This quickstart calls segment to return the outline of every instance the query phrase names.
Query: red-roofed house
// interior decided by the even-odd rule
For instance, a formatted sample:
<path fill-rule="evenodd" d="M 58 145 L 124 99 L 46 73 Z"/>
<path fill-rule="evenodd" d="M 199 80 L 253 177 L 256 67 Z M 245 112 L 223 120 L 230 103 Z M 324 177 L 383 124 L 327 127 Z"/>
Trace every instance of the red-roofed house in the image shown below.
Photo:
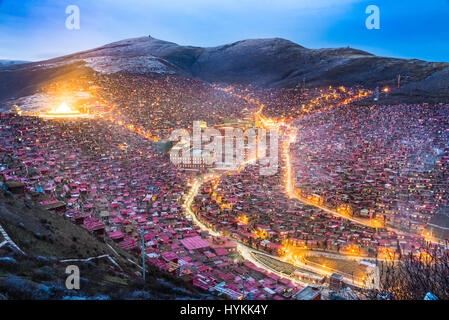
<path fill-rule="evenodd" d="M 193 236 L 195 237 L 184 238 L 186 239 L 181 239 L 180 241 L 188 250 L 192 250 L 204 248 L 209 247 L 209 243 L 204 240 L 199 236 Z"/>

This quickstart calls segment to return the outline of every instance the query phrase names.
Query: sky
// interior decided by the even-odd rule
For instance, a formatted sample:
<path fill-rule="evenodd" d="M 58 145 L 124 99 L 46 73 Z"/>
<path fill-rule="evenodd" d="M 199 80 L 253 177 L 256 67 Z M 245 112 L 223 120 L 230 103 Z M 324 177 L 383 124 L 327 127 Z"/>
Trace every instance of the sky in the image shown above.
<path fill-rule="evenodd" d="M 290 40 L 308 48 L 344 47 L 349 46 L 383 56 L 449 62 L 449 0 L 239 0 L 47 0 L 0 0 L 0 59 L 38 61 L 93 48 L 124 39 L 150 35 L 155 38 L 187 45 L 211 47 L 250 38 L 267 38 L 278 37 Z M 70 30 L 66 28 L 66 8 L 70 5 L 77 5 L 80 11 L 80 30 Z M 380 11 L 380 29 L 367 30 L 365 23 L 369 15 L 365 12 L 368 5 L 377 5 Z"/>

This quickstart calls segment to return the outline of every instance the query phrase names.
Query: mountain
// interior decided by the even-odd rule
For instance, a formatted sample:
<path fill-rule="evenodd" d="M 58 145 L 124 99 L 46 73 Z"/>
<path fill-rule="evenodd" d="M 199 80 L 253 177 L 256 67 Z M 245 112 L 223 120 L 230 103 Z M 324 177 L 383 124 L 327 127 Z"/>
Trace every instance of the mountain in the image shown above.
<path fill-rule="evenodd" d="M 127 72 L 142 74 L 155 73 L 193 77 L 207 82 L 249 84 L 265 87 L 295 87 L 305 80 L 306 86 L 351 85 L 362 85 L 368 88 L 379 86 L 396 86 L 397 76 L 401 75 L 403 89 L 394 91 L 396 95 L 418 96 L 441 100 L 449 100 L 449 63 L 441 63 L 382 57 L 352 48 L 320 49 L 309 49 L 282 38 L 244 40 L 222 46 L 205 48 L 179 45 L 174 43 L 156 39 L 149 36 L 115 42 L 98 48 L 44 61 L 0 68 L 0 101 L 29 94 L 46 82 L 56 78 L 68 75 L 75 75 L 81 70 L 90 72 L 95 71 L 104 73 Z"/>
<path fill-rule="evenodd" d="M 0 66 L 7 66 L 19 64 L 29 63 L 29 61 L 15 60 L 8 60 L 0 59 Z"/>

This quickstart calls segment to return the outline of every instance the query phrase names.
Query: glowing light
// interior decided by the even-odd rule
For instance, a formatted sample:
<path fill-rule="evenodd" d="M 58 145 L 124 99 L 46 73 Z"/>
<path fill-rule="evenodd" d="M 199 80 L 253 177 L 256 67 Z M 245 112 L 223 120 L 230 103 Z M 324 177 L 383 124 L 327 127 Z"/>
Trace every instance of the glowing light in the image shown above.
<path fill-rule="evenodd" d="M 240 215 L 237 219 L 238 222 L 241 223 L 248 224 L 249 222 L 249 220 L 247 216 L 245 215 Z"/>
<path fill-rule="evenodd" d="M 48 112 L 51 113 L 57 113 L 59 114 L 64 113 L 71 114 L 78 113 L 80 112 L 76 110 L 72 110 L 64 101 L 60 106 L 56 108 L 56 110 Z"/>
<path fill-rule="evenodd" d="M 64 101 L 63 103 L 57 107 L 57 108 L 40 115 L 40 117 L 49 118 L 71 118 L 88 117 L 89 115 L 90 114 L 84 113 L 82 113 L 78 110 L 71 109 Z"/>
<path fill-rule="evenodd" d="M 254 234 L 257 238 L 266 239 L 268 238 L 268 234 L 266 230 L 259 228 L 254 231 Z"/>

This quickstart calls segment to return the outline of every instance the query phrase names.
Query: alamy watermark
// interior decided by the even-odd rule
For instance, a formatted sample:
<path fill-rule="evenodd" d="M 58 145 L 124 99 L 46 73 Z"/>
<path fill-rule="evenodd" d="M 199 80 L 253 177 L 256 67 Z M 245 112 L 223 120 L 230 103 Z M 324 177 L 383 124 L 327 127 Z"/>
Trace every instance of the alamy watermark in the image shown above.
<path fill-rule="evenodd" d="M 170 158 L 173 164 L 180 166 L 194 166 L 225 170 L 231 170 L 240 168 L 246 164 L 253 163 L 259 165 L 259 175 L 273 175 L 277 173 L 278 169 L 278 131 L 275 129 L 268 130 L 260 128 L 246 128 L 244 132 L 242 128 L 228 127 L 212 128 L 206 127 L 202 121 L 194 121 L 192 135 L 185 129 L 178 129 L 173 131 L 169 139 L 171 142 L 177 142 L 170 151 Z"/>
<path fill-rule="evenodd" d="M 68 14 L 67 19 L 66 17 L 65 25 L 68 30 L 79 30 L 80 28 L 80 10 L 78 6 L 76 5 L 70 5 L 66 7 L 65 13 Z"/>
<path fill-rule="evenodd" d="M 65 273 L 69 275 L 67 276 L 65 284 L 67 289 L 72 290 L 79 290 L 80 288 L 80 271 L 78 266 L 74 265 L 71 265 L 67 266 Z"/>
<path fill-rule="evenodd" d="M 374 5 L 370 5 L 366 8 L 365 13 L 369 15 L 365 22 L 366 27 L 369 31 L 374 29 L 379 30 L 380 28 L 380 10 L 378 6 Z"/>

